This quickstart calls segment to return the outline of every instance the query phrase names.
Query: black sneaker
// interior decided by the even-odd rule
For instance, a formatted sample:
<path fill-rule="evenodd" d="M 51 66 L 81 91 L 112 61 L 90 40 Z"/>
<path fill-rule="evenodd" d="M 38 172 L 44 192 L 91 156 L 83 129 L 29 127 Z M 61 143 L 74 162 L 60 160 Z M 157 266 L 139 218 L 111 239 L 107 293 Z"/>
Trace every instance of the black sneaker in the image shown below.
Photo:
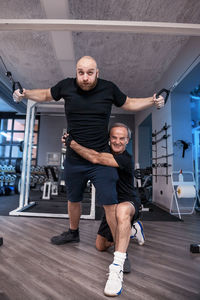
<path fill-rule="evenodd" d="M 60 245 L 71 242 L 80 242 L 79 233 L 80 232 L 76 233 L 73 233 L 70 229 L 66 232 L 63 232 L 63 233 L 57 236 L 52 237 L 51 239 L 51 243 L 56 245 Z"/>
<path fill-rule="evenodd" d="M 126 258 L 124 263 L 123 272 L 124 273 L 130 273 L 131 271 L 131 265 L 130 261 L 128 257 L 128 253 L 126 253 Z"/>

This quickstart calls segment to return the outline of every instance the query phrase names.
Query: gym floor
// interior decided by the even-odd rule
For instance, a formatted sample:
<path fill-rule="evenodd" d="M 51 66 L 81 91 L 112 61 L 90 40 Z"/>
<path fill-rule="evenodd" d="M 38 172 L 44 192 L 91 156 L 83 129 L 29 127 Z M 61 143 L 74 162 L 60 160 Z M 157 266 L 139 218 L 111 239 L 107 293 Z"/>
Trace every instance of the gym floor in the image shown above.
<path fill-rule="evenodd" d="M 58 246 L 53 245 L 49 242 L 51 237 L 64 231 L 68 225 L 68 220 L 62 219 L 0 216 L 0 234 L 4 240 L 4 244 L 0 248 L 1 263 L 0 274 L 0 300 L 53 300 L 106 299 L 103 293 L 104 286 L 107 278 L 108 267 L 112 260 L 113 249 L 100 253 L 94 247 L 96 234 L 100 221 L 86 220 L 81 220 L 80 229 L 81 243 Z M 184 222 L 163 222 L 143 221 L 146 237 L 146 242 L 144 246 L 139 246 L 135 241 L 131 241 L 128 252 L 132 267 L 132 273 L 124 275 L 123 293 L 118 299 L 157 300 L 200 300 L 200 254 L 194 254 L 190 252 L 190 243 L 200 243 L 200 214 L 184 216 Z"/>

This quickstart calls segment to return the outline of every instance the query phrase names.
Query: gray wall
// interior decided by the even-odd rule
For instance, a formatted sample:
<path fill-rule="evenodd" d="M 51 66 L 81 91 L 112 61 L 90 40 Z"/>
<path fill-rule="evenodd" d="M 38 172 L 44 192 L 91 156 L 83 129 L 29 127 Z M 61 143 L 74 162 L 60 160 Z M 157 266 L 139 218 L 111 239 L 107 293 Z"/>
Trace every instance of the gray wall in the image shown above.
<path fill-rule="evenodd" d="M 47 152 L 57 152 L 61 153 L 61 148 L 62 144 L 61 142 L 61 138 L 63 131 L 64 128 L 66 128 L 66 118 L 63 116 L 41 116 L 40 122 L 39 139 L 38 146 L 39 144 L 38 151 L 38 165 L 46 165 L 46 156 Z"/>

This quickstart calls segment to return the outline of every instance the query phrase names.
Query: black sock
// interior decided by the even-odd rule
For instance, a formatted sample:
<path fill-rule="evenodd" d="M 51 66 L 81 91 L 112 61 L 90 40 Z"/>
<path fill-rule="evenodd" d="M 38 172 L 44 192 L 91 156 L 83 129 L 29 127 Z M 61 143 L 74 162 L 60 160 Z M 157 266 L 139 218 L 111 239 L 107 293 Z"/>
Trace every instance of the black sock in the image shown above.
<path fill-rule="evenodd" d="M 79 228 L 75 230 L 69 229 L 69 231 L 75 236 L 77 236 L 79 233 Z"/>

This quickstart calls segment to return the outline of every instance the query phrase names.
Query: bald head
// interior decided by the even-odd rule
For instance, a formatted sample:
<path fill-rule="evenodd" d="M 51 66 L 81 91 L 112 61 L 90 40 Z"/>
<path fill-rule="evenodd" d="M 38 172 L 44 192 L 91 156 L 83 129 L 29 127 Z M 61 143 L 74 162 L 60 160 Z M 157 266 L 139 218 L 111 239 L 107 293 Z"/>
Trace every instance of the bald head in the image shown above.
<path fill-rule="evenodd" d="M 94 58 L 90 56 L 84 56 L 80 58 L 77 62 L 77 68 L 79 68 L 81 66 L 90 65 L 95 68 L 97 69 L 97 64 Z"/>
<path fill-rule="evenodd" d="M 76 79 L 77 83 L 82 90 L 87 91 L 91 90 L 92 89 L 96 86 L 99 72 L 97 68 L 97 64 L 95 60 L 90 56 L 85 56 L 81 58 L 80 58 L 77 63 L 76 74 Z"/>

